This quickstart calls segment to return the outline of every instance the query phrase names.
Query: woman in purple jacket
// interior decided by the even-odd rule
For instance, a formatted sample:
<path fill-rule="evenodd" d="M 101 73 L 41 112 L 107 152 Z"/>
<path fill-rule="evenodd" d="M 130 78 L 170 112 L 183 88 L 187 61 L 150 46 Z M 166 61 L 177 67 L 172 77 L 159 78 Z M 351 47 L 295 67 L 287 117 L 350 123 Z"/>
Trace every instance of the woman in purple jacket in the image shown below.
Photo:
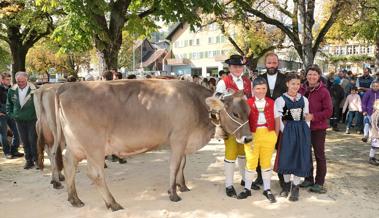
<path fill-rule="evenodd" d="M 316 177 L 314 178 L 312 168 L 312 176 L 305 178 L 304 182 L 299 187 L 310 187 L 310 191 L 321 193 L 325 193 L 326 189 L 323 187 L 327 170 L 325 154 L 325 146 L 326 130 L 328 127 L 328 119 L 332 116 L 333 108 L 330 93 L 320 79 L 322 73 L 318 65 L 311 65 L 306 72 L 306 77 L 307 81 L 304 83 L 299 92 L 309 99 L 309 112 L 307 120 L 311 120 L 310 128 L 311 130 L 311 141 L 316 161 Z"/>

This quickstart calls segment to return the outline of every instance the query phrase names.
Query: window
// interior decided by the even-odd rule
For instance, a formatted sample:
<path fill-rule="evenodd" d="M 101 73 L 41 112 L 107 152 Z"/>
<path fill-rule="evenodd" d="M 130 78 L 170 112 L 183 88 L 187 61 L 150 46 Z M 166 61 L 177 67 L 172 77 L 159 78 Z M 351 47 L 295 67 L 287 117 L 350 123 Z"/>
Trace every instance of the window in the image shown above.
<path fill-rule="evenodd" d="M 192 55 L 193 60 L 194 59 L 198 59 L 198 53 L 197 52 L 193 52 Z"/>
<path fill-rule="evenodd" d="M 196 39 L 196 45 L 200 45 L 200 39 Z"/>
<path fill-rule="evenodd" d="M 223 35 L 221 35 L 221 43 L 224 43 L 225 41 L 225 36 Z"/>
<path fill-rule="evenodd" d="M 371 49 L 370 46 L 367 46 L 367 47 L 366 51 L 367 49 L 367 54 L 370 54 L 371 53 Z"/>
<path fill-rule="evenodd" d="M 199 58 L 202 59 L 204 58 L 204 52 L 199 52 Z"/>
<path fill-rule="evenodd" d="M 354 45 L 353 48 L 353 54 L 358 54 L 358 45 Z"/>
<path fill-rule="evenodd" d="M 212 44 L 212 37 L 208 37 L 208 44 Z"/>
<path fill-rule="evenodd" d="M 352 46 L 350 45 L 348 46 L 347 47 L 347 53 L 348 55 L 352 54 Z"/>
<path fill-rule="evenodd" d="M 366 47 L 364 46 L 360 46 L 360 52 L 361 54 L 365 54 L 366 52 Z"/>
<path fill-rule="evenodd" d="M 189 46 L 192 46 L 193 44 L 193 40 L 191 40 L 193 39 L 189 40 Z"/>
<path fill-rule="evenodd" d="M 209 58 L 213 57 L 213 51 L 208 51 L 208 56 Z"/>
<path fill-rule="evenodd" d="M 184 43 L 184 47 L 187 47 L 188 45 L 188 40 L 185 40 Z"/>
<path fill-rule="evenodd" d="M 217 36 L 216 39 L 216 43 L 220 43 L 220 36 Z"/>

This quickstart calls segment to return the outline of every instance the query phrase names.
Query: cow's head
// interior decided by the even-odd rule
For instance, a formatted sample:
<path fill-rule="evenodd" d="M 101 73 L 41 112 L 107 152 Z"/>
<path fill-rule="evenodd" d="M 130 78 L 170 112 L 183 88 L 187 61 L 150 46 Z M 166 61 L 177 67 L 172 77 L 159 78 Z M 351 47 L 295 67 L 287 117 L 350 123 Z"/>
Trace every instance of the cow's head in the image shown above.
<path fill-rule="evenodd" d="M 226 94 L 219 97 L 213 96 L 206 99 L 206 102 L 210 109 L 210 113 L 212 121 L 216 125 L 220 125 L 227 133 L 236 136 L 237 142 L 243 144 L 248 143 L 252 141 L 252 136 L 249 125 L 249 118 L 250 108 L 247 103 L 242 91 L 239 92 Z"/>

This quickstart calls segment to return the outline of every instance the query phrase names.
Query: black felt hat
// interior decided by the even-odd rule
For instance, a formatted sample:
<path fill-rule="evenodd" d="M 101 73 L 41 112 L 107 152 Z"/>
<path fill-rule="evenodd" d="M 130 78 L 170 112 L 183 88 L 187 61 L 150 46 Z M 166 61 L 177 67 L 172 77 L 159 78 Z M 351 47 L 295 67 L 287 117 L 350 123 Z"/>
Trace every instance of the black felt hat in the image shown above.
<path fill-rule="evenodd" d="M 240 55 L 231 55 L 229 59 L 225 60 L 225 63 L 229 65 L 245 65 L 246 63 L 244 61 L 243 57 Z"/>

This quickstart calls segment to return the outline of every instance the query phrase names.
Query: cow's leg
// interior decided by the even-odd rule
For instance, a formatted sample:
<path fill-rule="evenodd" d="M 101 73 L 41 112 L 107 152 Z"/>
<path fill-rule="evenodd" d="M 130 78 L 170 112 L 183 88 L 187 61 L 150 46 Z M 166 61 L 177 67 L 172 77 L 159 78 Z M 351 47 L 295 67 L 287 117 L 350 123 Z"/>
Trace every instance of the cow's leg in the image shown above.
<path fill-rule="evenodd" d="M 47 145 L 47 149 L 46 150 L 48 154 L 51 164 L 52 175 L 52 179 L 50 183 L 53 184 L 53 188 L 56 189 L 62 189 L 63 187 L 63 186 L 60 181 L 63 181 L 59 179 L 61 174 L 60 172 L 57 165 L 57 155 L 59 155 L 55 152 L 54 151 L 51 145 Z M 61 155 L 61 159 L 62 158 L 62 154 L 59 154 Z M 60 160 L 62 161 L 62 159 Z"/>
<path fill-rule="evenodd" d="M 57 168 L 58 173 L 59 181 L 64 181 L 65 179 L 64 175 L 62 174 L 63 166 L 62 150 L 61 147 L 58 147 L 56 155 L 56 160 L 55 158 L 56 162 Z"/>
<path fill-rule="evenodd" d="M 185 181 L 184 174 L 184 170 L 186 163 L 186 157 L 187 156 L 183 155 L 180 165 L 177 175 L 176 180 L 178 187 L 179 185 L 179 190 L 182 192 L 186 192 L 191 190 L 186 186 Z"/>
<path fill-rule="evenodd" d="M 171 147 L 172 151 L 171 149 L 170 168 L 170 187 L 169 192 L 168 190 L 170 200 L 176 202 L 180 201 L 181 199 L 177 194 L 176 189 L 177 185 L 176 184 L 176 177 L 178 173 L 181 163 L 183 156 L 183 150 L 184 144 L 176 143 L 178 144 L 172 144 Z"/>
<path fill-rule="evenodd" d="M 68 201 L 75 207 L 83 207 L 84 203 L 78 198 L 76 189 L 75 184 L 75 178 L 76 170 L 78 165 L 78 161 L 77 159 L 70 150 L 71 149 L 67 149 L 63 159 L 64 161 L 64 166 L 65 164 L 64 170 L 66 178 L 66 182 L 68 194 Z"/>
<path fill-rule="evenodd" d="M 124 208 L 121 205 L 117 203 L 112 195 L 109 190 L 106 183 L 104 173 L 104 154 L 100 155 L 96 155 L 93 153 L 91 153 L 88 158 L 88 165 L 87 163 L 88 171 L 88 175 L 93 181 L 103 198 L 108 209 L 111 208 L 112 211 L 116 211 Z"/>

